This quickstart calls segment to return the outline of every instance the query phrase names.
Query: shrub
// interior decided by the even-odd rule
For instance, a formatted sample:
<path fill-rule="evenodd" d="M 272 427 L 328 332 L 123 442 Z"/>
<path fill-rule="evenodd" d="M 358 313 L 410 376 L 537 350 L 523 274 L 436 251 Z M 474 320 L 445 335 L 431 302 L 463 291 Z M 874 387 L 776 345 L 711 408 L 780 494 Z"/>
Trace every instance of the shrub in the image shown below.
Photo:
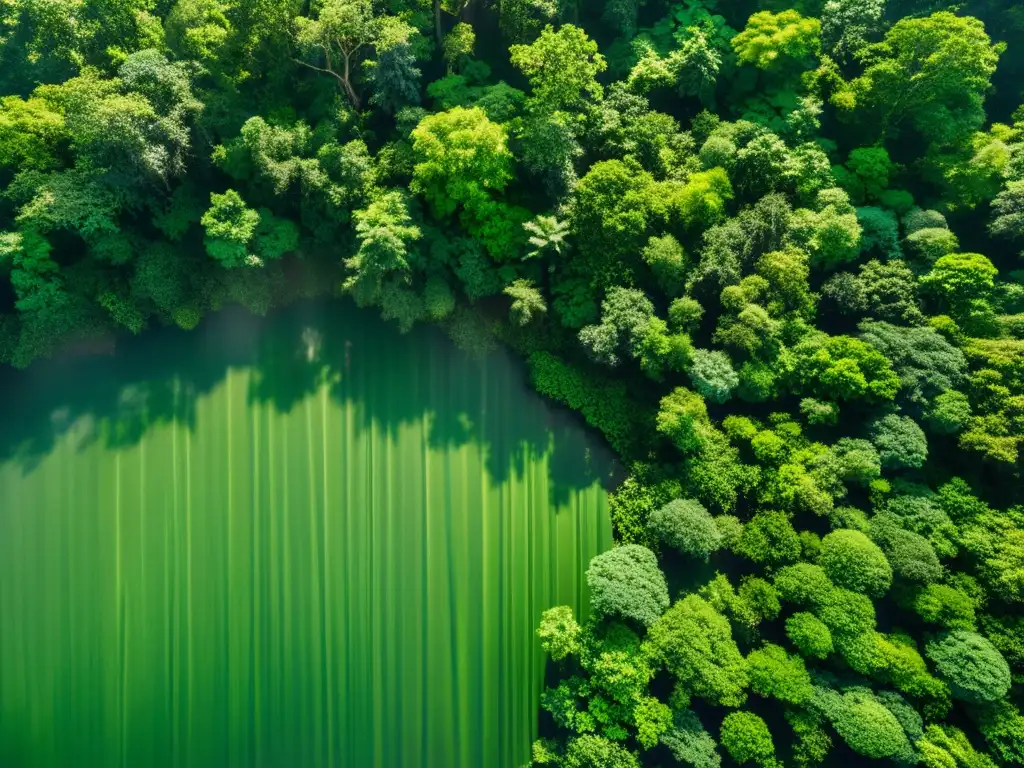
<path fill-rule="evenodd" d="M 812 614 L 807 612 L 799 612 L 788 618 L 785 624 L 787 636 L 802 655 L 808 658 L 817 659 L 825 659 L 833 650 L 833 642 L 830 630 L 823 622 Z"/>
<path fill-rule="evenodd" d="M 908 236 L 919 230 L 929 228 L 942 228 L 944 229 L 948 227 L 946 218 L 941 212 L 934 210 L 923 210 L 919 208 L 914 208 L 907 213 L 903 218 L 902 222 L 905 234 Z"/>
<path fill-rule="evenodd" d="M 639 462 L 632 464 L 630 476 L 609 496 L 609 513 L 620 543 L 637 543 L 647 545 L 649 540 L 648 522 L 651 514 L 662 505 L 679 496 L 682 490 L 680 481 L 672 477 L 659 466 Z"/>
<path fill-rule="evenodd" d="M 706 405 L 701 396 L 682 387 L 678 387 L 662 399 L 657 416 L 657 430 L 671 441 L 683 452 L 694 452 L 701 446 L 699 427 L 709 422 Z"/>
<path fill-rule="evenodd" d="M 739 384 L 739 379 L 728 356 L 722 351 L 709 351 L 701 349 L 694 349 L 692 356 L 692 361 L 688 372 L 694 388 L 704 397 L 716 403 L 723 403 L 730 399 L 732 392 Z"/>
<path fill-rule="evenodd" d="M 756 485 L 760 472 L 758 467 L 745 464 L 741 461 L 738 449 L 732 445 L 722 432 L 709 425 L 698 425 L 700 449 L 697 453 L 687 456 L 684 464 L 689 491 L 708 506 L 724 512 L 732 510 L 738 502 L 741 493 L 746 493 Z"/>
<path fill-rule="evenodd" d="M 653 624 L 669 606 L 669 597 L 666 583 L 653 552 L 641 545 L 627 544 L 615 548 L 593 558 L 586 573 L 587 583 L 591 591 L 591 605 L 599 615 L 620 617 L 634 620 L 645 626 Z"/>
<path fill-rule="evenodd" d="M 976 752 L 963 732 L 953 726 L 929 725 L 924 731 L 923 738 L 916 745 L 921 754 L 921 763 L 928 768 L 996 768 L 996 764 L 983 754 Z"/>
<path fill-rule="evenodd" d="M 975 600 L 961 589 L 945 584 L 929 584 L 917 594 L 913 602 L 913 608 L 924 621 L 951 629 L 974 630 L 976 625 L 975 614 Z"/>
<path fill-rule="evenodd" d="M 799 537 L 793 527 L 787 514 L 780 511 L 766 511 L 757 513 L 745 526 L 738 547 L 739 553 L 756 563 L 763 564 L 781 564 L 798 560 L 801 554 L 801 545 Z"/>
<path fill-rule="evenodd" d="M 568 606 L 556 606 L 543 612 L 540 624 L 537 633 L 541 640 L 542 648 L 557 662 L 569 655 L 578 653 L 581 646 L 580 642 L 581 628 L 573 616 L 572 608 Z"/>
<path fill-rule="evenodd" d="M 972 703 L 978 704 L 998 701 L 1004 697 L 1010 688 L 1011 680 L 1009 666 L 1000 652 L 985 638 L 975 632 L 956 630 L 945 634 L 939 639 L 928 644 L 926 648 L 927 655 L 935 664 L 938 675 L 947 682 L 954 697 Z"/>
<path fill-rule="evenodd" d="M 799 605 L 819 605 L 824 603 L 831 595 L 835 588 L 825 572 L 820 566 L 808 563 L 800 563 L 781 568 L 775 576 L 774 584 L 781 598 L 785 601 L 795 603 Z"/>
<path fill-rule="evenodd" d="M 745 663 L 733 638 L 729 621 L 708 602 L 696 594 L 691 594 L 678 601 L 650 627 L 647 638 L 657 657 L 674 677 L 683 691 L 720 705 L 736 707 L 742 705 L 746 698 L 745 689 L 748 683 Z"/>
<path fill-rule="evenodd" d="M 682 246 L 671 234 L 663 237 L 651 237 L 641 253 L 643 259 L 649 266 L 659 286 L 667 296 L 678 296 L 684 287 L 684 282 L 687 265 L 687 256 Z"/>
<path fill-rule="evenodd" d="M 821 717 L 812 712 L 804 710 L 787 709 L 784 714 L 786 720 L 793 729 L 795 739 L 792 747 L 794 764 L 803 767 L 819 765 L 825 760 L 832 746 L 832 740 Z"/>
<path fill-rule="evenodd" d="M 746 577 L 741 583 L 738 593 L 738 598 L 750 612 L 760 620 L 769 620 L 777 617 L 781 609 L 778 593 L 774 586 L 765 580 L 758 577 Z"/>
<path fill-rule="evenodd" d="M 581 412 L 588 423 L 602 432 L 615 450 L 624 455 L 631 454 L 637 427 L 631 415 L 637 411 L 631 403 L 625 387 L 621 382 L 606 382 L 591 375 L 586 375 L 548 352 L 536 352 L 528 358 L 532 384 L 538 392 Z"/>
<path fill-rule="evenodd" d="M 837 732 L 855 752 L 870 758 L 883 759 L 906 753 L 909 749 L 907 737 L 897 718 L 876 699 L 870 692 L 857 690 L 843 694 L 840 705 L 832 715 L 832 723 Z"/>
<path fill-rule="evenodd" d="M 1011 702 L 1002 701 L 980 710 L 976 714 L 978 728 L 985 739 L 993 754 L 1006 765 L 1024 765 L 1024 717 Z"/>
<path fill-rule="evenodd" d="M 717 744 L 711 735 L 705 730 L 697 717 L 691 710 L 681 710 L 675 714 L 672 728 L 662 735 L 661 741 L 669 750 L 677 762 L 697 768 L 720 768 L 721 759 L 716 750 Z"/>
<path fill-rule="evenodd" d="M 749 763 L 767 767 L 776 765 L 774 744 L 767 726 L 763 720 L 754 713 L 740 711 L 727 714 L 722 723 L 720 737 L 723 745 L 735 761 L 741 765 Z"/>
<path fill-rule="evenodd" d="M 835 403 L 813 399 L 815 398 L 803 398 L 800 402 L 800 410 L 810 425 L 834 425 L 838 422 L 839 408 Z"/>
<path fill-rule="evenodd" d="M 925 537 L 901 527 L 898 519 L 892 513 L 882 513 L 873 518 L 870 524 L 870 536 L 882 549 L 888 561 L 896 574 L 907 580 L 926 584 L 941 581 L 944 575 L 944 571 L 933 548 Z"/>
<path fill-rule="evenodd" d="M 803 660 L 798 656 L 787 654 L 782 647 L 772 644 L 767 644 L 760 649 L 751 652 L 747 658 L 747 667 L 751 690 L 762 696 L 775 698 L 783 702 L 799 706 L 810 697 L 813 691 L 810 678 Z"/>
<path fill-rule="evenodd" d="M 703 505 L 692 499 L 678 499 L 670 502 L 654 512 L 651 516 L 648 527 L 654 537 L 665 544 L 691 556 L 705 559 L 722 545 L 722 537 L 714 520 Z"/>
<path fill-rule="evenodd" d="M 875 612 L 873 602 L 863 594 L 839 588 L 833 588 L 820 602 L 815 614 L 828 626 L 834 635 L 857 635 L 873 630 L 875 626 Z"/>
<path fill-rule="evenodd" d="M 820 564 L 832 582 L 842 587 L 874 597 L 882 597 L 891 585 L 893 576 L 892 568 L 881 549 L 864 534 L 858 531 L 846 529 L 840 529 L 830 533 L 822 540 L 822 552 Z"/>
<path fill-rule="evenodd" d="M 669 306 L 668 315 L 669 325 L 673 330 L 691 333 L 699 326 L 704 310 L 700 303 L 692 297 L 675 298 Z"/>
<path fill-rule="evenodd" d="M 962 431 L 967 425 L 970 419 L 972 411 L 968 397 L 955 389 L 940 393 L 935 397 L 927 414 L 927 422 L 934 432 L 942 434 L 953 434 Z"/>
<path fill-rule="evenodd" d="M 719 515 L 712 518 L 720 534 L 722 546 L 734 552 L 741 541 L 744 526 L 738 518 L 732 515 Z"/>
<path fill-rule="evenodd" d="M 905 467 L 916 468 L 923 466 L 928 454 L 925 434 L 912 418 L 889 414 L 875 421 L 871 427 L 871 440 L 878 450 L 884 467 L 896 469 Z"/>

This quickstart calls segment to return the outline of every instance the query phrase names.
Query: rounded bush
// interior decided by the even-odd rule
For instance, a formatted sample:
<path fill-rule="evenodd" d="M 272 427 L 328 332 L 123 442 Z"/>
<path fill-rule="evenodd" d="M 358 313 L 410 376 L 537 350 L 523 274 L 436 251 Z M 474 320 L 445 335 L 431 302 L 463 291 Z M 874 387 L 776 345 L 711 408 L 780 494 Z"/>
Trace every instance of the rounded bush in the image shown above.
<path fill-rule="evenodd" d="M 883 513 L 876 516 L 871 522 L 870 532 L 872 537 L 882 548 L 895 573 L 907 580 L 924 584 L 933 583 L 943 580 L 944 570 L 932 546 L 925 537 L 901 527 L 897 518 L 890 513 Z"/>
<path fill-rule="evenodd" d="M 934 624 L 938 624 L 950 629 L 974 630 L 976 625 L 975 613 L 976 601 L 966 592 L 956 587 L 945 584 L 929 584 L 916 595 L 912 607 L 924 621 Z"/>
<path fill-rule="evenodd" d="M 831 632 L 823 622 L 812 614 L 807 612 L 799 612 L 788 618 L 785 624 L 787 636 L 800 653 L 807 658 L 820 659 L 826 658 L 833 651 L 833 642 Z"/>
<path fill-rule="evenodd" d="M 698 426 L 707 424 L 709 419 L 705 402 L 701 396 L 682 387 L 678 387 L 669 394 L 662 398 L 656 420 L 657 431 L 673 442 L 683 452 L 692 452 L 700 449 L 701 441 L 698 435 Z"/>
<path fill-rule="evenodd" d="M 704 397 L 716 403 L 723 403 L 730 399 L 732 391 L 739 385 L 739 379 L 727 354 L 719 350 L 712 350 L 694 349 L 692 356 L 691 364 L 688 372 L 694 389 Z"/>
<path fill-rule="evenodd" d="M 906 735 L 895 715 L 883 706 L 874 696 L 867 692 L 856 691 L 844 694 L 837 712 L 831 713 L 833 726 L 837 732 L 855 752 L 870 758 L 881 759 L 891 757 L 905 751 L 908 745 Z"/>
<path fill-rule="evenodd" d="M 755 714 L 738 710 L 727 715 L 722 722 L 720 740 L 730 755 L 738 764 L 751 763 L 770 766 L 774 761 L 775 748 L 769 729 L 763 720 Z"/>
<path fill-rule="evenodd" d="M 822 550 L 820 564 L 832 582 L 842 587 L 874 597 L 880 597 L 887 592 L 892 583 L 893 573 L 892 568 L 881 549 L 862 532 L 848 529 L 841 529 L 829 533 L 822 541 Z"/>
<path fill-rule="evenodd" d="M 192 307 L 180 307 L 172 310 L 172 318 L 175 324 L 180 328 L 184 330 L 193 330 L 199 323 L 202 318 L 202 314 L 199 310 Z"/>
<path fill-rule="evenodd" d="M 879 452 L 883 467 L 897 469 L 906 467 L 919 468 L 924 465 L 928 455 L 926 435 L 913 419 L 892 414 L 879 418 L 871 425 L 871 440 Z"/>
<path fill-rule="evenodd" d="M 706 560 L 711 553 L 719 549 L 722 543 L 722 536 L 714 520 L 703 505 L 692 499 L 678 499 L 670 502 L 651 514 L 648 525 L 649 532 L 659 541 L 686 554 Z"/>
<path fill-rule="evenodd" d="M 948 227 L 946 219 L 944 215 L 938 211 L 934 210 L 923 210 L 919 208 L 915 208 L 907 213 L 903 218 L 903 225 L 905 233 L 908 236 L 919 230 L 933 228 L 942 228 L 944 229 Z"/>
<path fill-rule="evenodd" d="M 953 696 L 964 701 L 978 704 L 998 701 L 1005 696 L 1011 685 L 1010 669 L 1004 657 L 986 638 L 974 632 L 960 630 L 945 634 L 938 640 L 927 645 L 926 654 L 935 664 L 938 675 L 949 684 Z"/>
<path fill-rule="evenodd" d="M 742 536 L 743 530 L 743 523 L 736 517 L 732 515 L 717 515 L 713 519 L 721 537 L 721 545 L 734 552 L 738 546 Z"/>
<path fill-rule="evenodd" d="M 605 616 L 616 616 L 636 621 L 646 627 L 658 619 L 669 606 L 670 602 L 666 583 L 653 552 L 642 545 L 628 544 L 613 549 L 593 558 L 587 571 L 587 583 L 591 591 L 591 605 L 598 614 Z"/>
<path fill-rule="evenodd" d="M 972 413 L 969 398 L 964 394 L 955 390 L 949 390 L 939 394 L 935 397 L 927 414 L 928 423 L 934 432 L 941 434 L 954 434 L 963 430 L 969 422 Z"/>
<path fill-rule="evenodd" d="M 579 624 L 575 619 L 571 607 L 567 606 L 555 606 L 543 612 L 540 624 L 537 633 L 541 640 L 541 646 L 555 661 L 559 661 L 572 654 L 578 653 L 580 649 L 580 637 L 582 630 Z"/>
<path fill-rule="evenodd" d="M 794 705 L 800 705 L 811 697 L 813 690 L 810 676 L 803 660 L 800 656 L 788 654 L 781 646 L 768 643 L 761 648 L 753 651 L 746 657 L 751 690 L 761 696 L 774 698 Z"/>
<path fill-rule="evenodd" d="M 699 150 L 699 157 L 703 168 L 708 169 L 718 167 L 729 169 L 736 164 L 737 145 L 727 137 L 719 135 L 711 135 Z"/>
<path fill-rule="evenodd" d="M 799 563 L 779 569 L 775 577 L 774 584 L 782 600 L 801 605 L 815 605 L 820 604 L 826 600 L 834 590 L 834 586 L 824 571 L 820 566 L 808 563 Z"/>
<path fill-rule="evenodd" d="M 781 609 L 778 593 L 774 586 L 765 580 L 758 577 L 749 577 L 744 579 L 738 591 L 739 598 L 759 619 L 770 620 L 777 617 Z"/>
<path fill-rule="evenodd" d="M 800 402 L 800 411 L 810 425 L 824 425 L 829 426 L 837 423 L 839 414 L 839 406 L 833 403 L 812 398 L 803 398 Z"/>
<path fill-rule="evenodd" d="M 649 629 L 646 640 L 656 657 L 675 678 L 680 689 L 689 695 L 705 699 L 714 704 L 732 707 L 742 706 L 746 699 L 746 689 L 749 683 L 745 661 L 734 639 L 731 622 L 710 603 L 698 595 L 691 594 L 678 601 Z"/>
<path fill-rule="evenodd" d="M 942 257 L 956 252 L 959 247 L 959 241 L 955 234 L 948 229 L 941 227 L 927 227 L 916 231 L 907 237 L 905 241 L 906 248 L 911 257 L 921 262 L 932 264 Z"/>
<path fill-rule="evenodd" d="M 840 588 L 833 588 L 820 602 L 817 615 L 829 628 L 835 634 L 856 635 L 873 630 L 876 624 L 875 610 L 871 599 L 860 593 Z"/>

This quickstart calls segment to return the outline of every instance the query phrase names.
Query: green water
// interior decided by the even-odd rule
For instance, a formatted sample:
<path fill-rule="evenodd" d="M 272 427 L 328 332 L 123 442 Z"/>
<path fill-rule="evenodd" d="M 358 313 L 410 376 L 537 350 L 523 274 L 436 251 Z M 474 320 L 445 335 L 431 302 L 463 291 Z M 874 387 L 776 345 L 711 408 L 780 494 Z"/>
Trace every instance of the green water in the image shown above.
<path fill-rule="evenodd" d="M 604 489 L 612 465 L 590 435 L 529 391 L 522 368 L 500 352 L 481 362 L 468 360 L 433 330 L 402 336 L 366 313 L 335 306 L 303 305 L 267 320 L 225 311 L 193 333 L 154 331 L 119 345 L 115 355 L 47 363 L 0 379 L 0 761 L 5 768 L 65 767 L 386 766 L 517 766 L 527 762 L 545 667 L 533 629 L 542 610 L 554 604 L 584 605 L 583 572 L 590 557 L 612 543 Z"/>

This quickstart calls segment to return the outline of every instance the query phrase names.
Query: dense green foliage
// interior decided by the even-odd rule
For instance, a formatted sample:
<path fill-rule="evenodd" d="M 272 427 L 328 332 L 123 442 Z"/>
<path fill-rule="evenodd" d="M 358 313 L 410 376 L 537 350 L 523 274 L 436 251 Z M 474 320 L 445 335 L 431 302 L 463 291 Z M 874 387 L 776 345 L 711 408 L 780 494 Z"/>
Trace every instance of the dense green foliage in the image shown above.
<path fill-rule="evenodd" d="M 946 766 L 1024 763 L 1024 625 L 1024 496 L 1020 474 L 1024 421 L 1024 48 L 1024 13 L 1010 0 L 647 0 L 568 1 L 323 0 L 312 5 L 225 0 L 16 2 L 0 12 L 0 361 L 20 366 L 96 335 L 166 322 L 192 329 L 207 311 L 235 301 L 256 312 L 313 292 L 337 290 L 407 329 L 420 322 L 442 323 L 460 346 L 482 352 L 501 342 L 525 356 L 536 389 L 582 414 L 613 446 L 630 472 L 611 502 L 620 547 L 596 559 L 588 573 L 595 615 L 581 624 L 560 608 L 544 614 L 540 635 L 561 676 L 544 696 L 543 736 L 533 751 L 537 764 L 612 766 L 738 763 L 805 766 L 863 758 Z"/>

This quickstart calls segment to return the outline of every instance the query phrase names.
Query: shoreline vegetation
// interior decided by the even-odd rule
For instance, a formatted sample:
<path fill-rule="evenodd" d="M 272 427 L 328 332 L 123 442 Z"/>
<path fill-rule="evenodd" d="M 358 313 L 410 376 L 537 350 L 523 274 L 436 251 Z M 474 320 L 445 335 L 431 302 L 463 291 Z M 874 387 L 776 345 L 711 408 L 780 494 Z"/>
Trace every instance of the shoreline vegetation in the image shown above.
<path fill-rule="evenodd" d="M 629 472 L 609 502 L 617 546 L 590 562 L 591 613 L 583 624 L 565 607 L 545 612 L 537 634 L 551 659 L 533 764 L 600 768 L 890 764 L 966 768 L 1024 765 L 1024 484 L 1021 477 L 1024 408 L 1024 12 L 1014 0 L 603 0 L 322 0 L 310 3 L 251 0 L 57 0 L 57 5 L 17 0 L 0 13 L 0 361 L 22 368 L 70 340 L 163 324 L 193 329 L 210 310 L 235 302 L 258 314 L 303 294 L 344 293 L 406 332 L 421 323 L 441 324 L 464 351 L 506 346 L 526 360 L 534 387 L 599 429 Z"/>

